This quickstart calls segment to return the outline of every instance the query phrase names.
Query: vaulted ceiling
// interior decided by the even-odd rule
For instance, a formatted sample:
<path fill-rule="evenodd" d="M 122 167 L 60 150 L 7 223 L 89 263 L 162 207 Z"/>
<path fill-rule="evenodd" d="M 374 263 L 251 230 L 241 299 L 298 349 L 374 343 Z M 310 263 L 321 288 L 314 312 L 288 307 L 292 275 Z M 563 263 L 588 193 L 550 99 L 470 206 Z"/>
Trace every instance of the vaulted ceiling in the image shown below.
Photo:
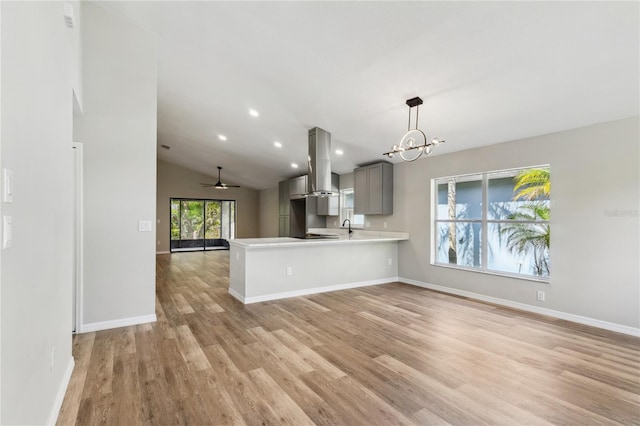
<path fill-rule="evenodd" d="M 272 187 L 281 179 L 305 172 L 308 129 L 318 126 L 332 133 L 333 147 L 345 152 L 332 158 L 333 172 L 345 173 L 362 163 L 378 160 L 406 132 L 409 110 L 404 101 L 418 95 L 425 101 L 420 108 L 420 127 L 429 136 L 447 140 L 436 153 L 445 153 L 637 115 L 639 111 L 639 3 L 635 2 L 123 2 L 100 2 L 102 6 L 156 35 L 158 40 L 158 158 L 214 175 L 218 165 L 224 166 L 223 179 L 257 189 Z M 291 162 L 300 163 L 300 170 L 291 169 Z M 260 113 L 256 118 L 249 114 L 250 108 Z M 420 161 L 437 161 L 437 155 Z M 159 148 L 165 143 L 171 150 Z"/>

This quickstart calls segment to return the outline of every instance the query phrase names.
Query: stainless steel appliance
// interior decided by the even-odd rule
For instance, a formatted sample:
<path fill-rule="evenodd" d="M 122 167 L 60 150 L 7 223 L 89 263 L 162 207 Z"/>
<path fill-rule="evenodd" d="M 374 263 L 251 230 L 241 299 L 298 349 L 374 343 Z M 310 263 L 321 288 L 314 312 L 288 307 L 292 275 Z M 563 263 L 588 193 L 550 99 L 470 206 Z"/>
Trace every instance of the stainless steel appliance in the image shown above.
<path fill-rule="evenodd" d="M 309 130 L 308 135 L 308 173 L 309 171 L 308 189 L 309 195 L 319 196 L 336 195 L 338 194 L 332 190 L 331 171 L 331 134 L 325 130 L 316 127 Z"/>
<path fill-rule="evenodd" d="M 331 236 L 316 235 L 309 232 L 309 228 L 326 228 L 326 216 L 318 215 L 317 205 L 319 197 L 335 196 L 339 195 L 333 189 L 332 185 L 331 164 L 331 134 L 325 130 L 316 127 L 309 130 L 308 135 L 308 177 L 302 176 L 292 182 L 290 188 L 292 196 L 290 203 L 290 236 L 296 238 L 331 238 Z"/>
<path fill-rule="evenodd" d="M 316 215 L 317 203 L 317 197 L 313 196 L 309 196 L 305 198 L 295 199 L 290 200 L 290 236 L 296 238 L 307 238 L 310 228 L 322 228 L 326 227 L 326 217 Z"/>

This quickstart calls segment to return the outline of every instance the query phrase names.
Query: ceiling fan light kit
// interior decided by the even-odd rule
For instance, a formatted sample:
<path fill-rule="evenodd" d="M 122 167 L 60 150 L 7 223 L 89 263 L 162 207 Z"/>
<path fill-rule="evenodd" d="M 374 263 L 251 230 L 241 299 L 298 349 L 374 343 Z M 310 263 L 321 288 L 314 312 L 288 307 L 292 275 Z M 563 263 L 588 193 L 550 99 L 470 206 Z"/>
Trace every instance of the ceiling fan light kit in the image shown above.
<path fill-rule="evenodd" d="M 409 108 L 409 114 L 408 131 L 402 137 L 399 144 L 394 144 L 389 152 L 382 154 L 392 159 L 397 153 L 405 162 L 411 162 L 416 160 L 423 155 L 430 155 L 436 147 L 445 141 L 434 138 L 429 142 L 427 142 L 427 136 L 422 130 L 418 129 L 418 123 L 419 105 L 423 104 L 423 100 L 419 97 L 415 97 L 405 101 Z M 411 109 L 416 107 L 416 125 L 414 129 L 411 128 Z"/>
<path fill-rule="evenodd" d="M 226 190 L 230 188 L 240 188 L 240 186 L 238 185 L 228 185 L 221 182 L 221 172 L 222 168 L 221 166 L 217 166 L 218 172 L 218 181 L 214 184 L 205 183 L 201 183 L 202 188 L 203 187 L 213 187 L 216 189 L 221 189 Z"/>

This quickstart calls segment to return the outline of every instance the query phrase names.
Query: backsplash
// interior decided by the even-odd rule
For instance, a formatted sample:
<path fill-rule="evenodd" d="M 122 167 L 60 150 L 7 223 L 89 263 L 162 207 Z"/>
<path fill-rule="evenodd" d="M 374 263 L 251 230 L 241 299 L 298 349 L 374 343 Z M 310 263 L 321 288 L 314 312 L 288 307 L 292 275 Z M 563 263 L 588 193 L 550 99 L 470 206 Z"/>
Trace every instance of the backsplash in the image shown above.
<path fill-rule="evenodd" d="M 358 225 L 352 225 L 352 228 L 357 229 L 369 230 L 384 231 L 398 231 L 397 226 L 395 223 L 393 215 L 384 216 L 376 215 L 365 215 L 364 226 Z M 341 223 L 338 217 L 327 217 L 326 224 L 327 228 L 341 228 Z"/>

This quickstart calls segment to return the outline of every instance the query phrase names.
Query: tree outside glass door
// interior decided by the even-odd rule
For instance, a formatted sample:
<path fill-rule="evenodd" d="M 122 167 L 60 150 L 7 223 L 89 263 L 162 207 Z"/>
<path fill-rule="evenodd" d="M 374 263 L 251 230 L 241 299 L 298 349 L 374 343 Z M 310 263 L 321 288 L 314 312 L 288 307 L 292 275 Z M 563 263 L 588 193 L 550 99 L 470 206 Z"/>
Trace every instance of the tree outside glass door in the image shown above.
<path fill-rule="evenodd" d="M 171 251 L 183 251 L 229 249 L 228 241 L 235 237 L 235 200 L 230 200 L 171 199 Z"/>

